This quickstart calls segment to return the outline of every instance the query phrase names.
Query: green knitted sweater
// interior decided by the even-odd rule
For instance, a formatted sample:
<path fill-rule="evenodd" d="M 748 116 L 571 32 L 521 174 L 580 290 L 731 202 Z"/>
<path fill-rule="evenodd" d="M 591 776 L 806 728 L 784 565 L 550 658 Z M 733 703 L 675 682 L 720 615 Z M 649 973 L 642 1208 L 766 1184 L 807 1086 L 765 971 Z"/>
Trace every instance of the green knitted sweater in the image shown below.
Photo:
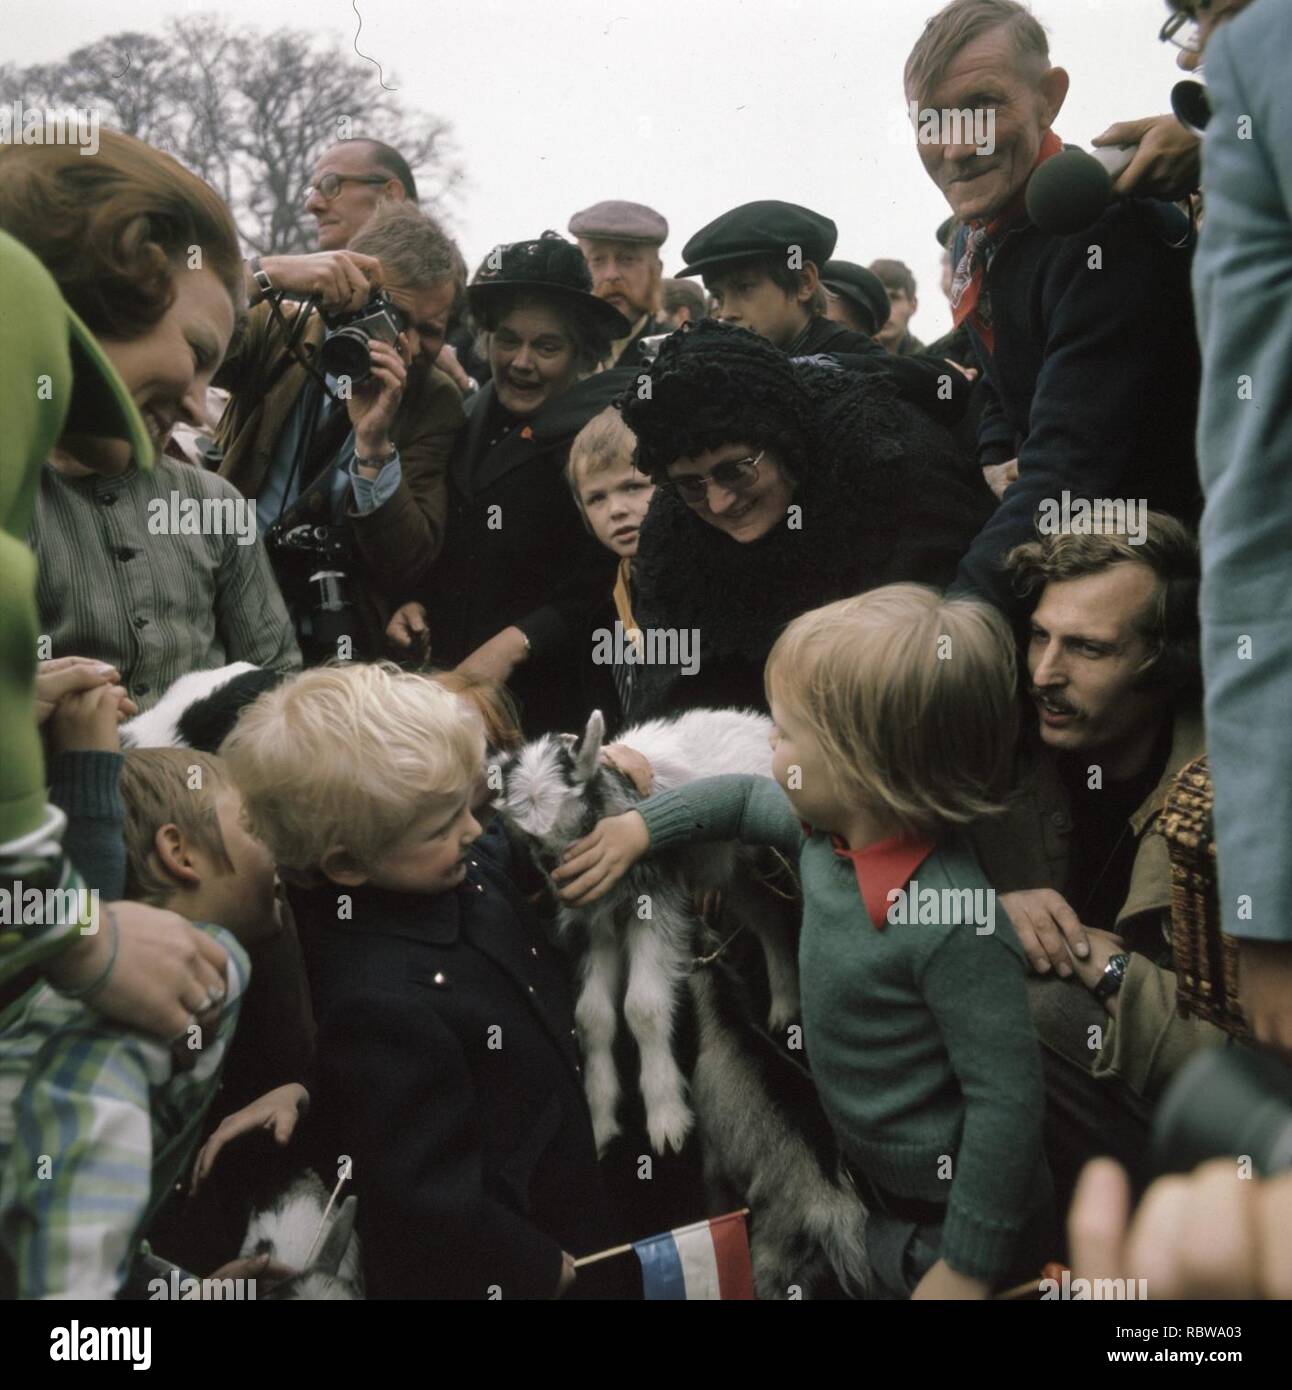
<path fill-rule="evenodd" d="M 949 835 L 916 870 L 921 922 L 875 928 L 862 900 L 853 863 L 835 852 L 829 834 L 805 833 L 780 785 L 762 776 L 726 776 L 702 780 L 650 798 L 640 806 L 655 849 L 693 840 L 736 839 L 798 853 L 804 901 L 800 961 L 804 1042 L 824 1108 L 852 1165 L 877 1186 L 901 1196 L 948 1204 L 940 1254 L 954 1270 L 991 1283 L 1008 1272 L 1015 1240 L 1047 1189 L 1040 1143 L 1044 1102 L 1041 1063 L 1024 987 L 1024 954 L 971 851 L 957 835 Z M 986 926 L 956 916 L 947 890 L 978 890 Z M 929 909 L 931 888 L 946 910 Z"/>

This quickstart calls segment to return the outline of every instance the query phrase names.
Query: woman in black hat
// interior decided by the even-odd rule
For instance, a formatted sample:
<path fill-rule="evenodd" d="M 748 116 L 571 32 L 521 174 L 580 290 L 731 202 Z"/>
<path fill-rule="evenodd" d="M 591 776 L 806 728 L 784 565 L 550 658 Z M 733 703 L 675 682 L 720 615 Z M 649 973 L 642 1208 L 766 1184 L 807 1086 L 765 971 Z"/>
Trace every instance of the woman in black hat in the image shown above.
<path fill-rule="evenodd" d="M 990 494 L 959 481 L 957 456 L 946 432 L 901 398 L 887 373 L 844 369 L 819 359 L 792 361 L 759 335 L 711 320 L 666 339 L 649 374 L 651 388 L 627 390 L 618 404 L 638 440 L 638 466 L 660 483 L 642 528 L 634 574 L 634 621 L 640 630 L 698 632 L 698 670 L 647 664 L 635 675 L 633 721 L 696 707 L 746 706 L 767 710 L 762 678 L 765 660 L 781 628 L 806 610 L 880 585 L 907 580 L 944 587 L 992 508 Z"/>
<path fill-rule="evenodd" d="M 582 682 L 569 676 L 586 662 L 587 620 L 613 584 L 615 560 L 588 532 L 562 474 L 570 444 L 582 426 L 624 389 L 631 372 L 593 373 L 614 339 L 625 335 L 630 327 L 616 309 L 593 296 L 586 262 L 577 247 L 550 231 L 539 239 L 494 248 L 466 291 L 473 314 L 486 330 L 492 380 L 466 403 L 467 422 L 449 465 L 449 513 L 444 547 L 432 570 L 425 599 L 401 607 L 386 631 L 394 646 L 428 652 L 435 666 L 452 666 L 508 684 L 520 705 L 526 735 L 582 727 L 588 713 L 581 705 Z"/>

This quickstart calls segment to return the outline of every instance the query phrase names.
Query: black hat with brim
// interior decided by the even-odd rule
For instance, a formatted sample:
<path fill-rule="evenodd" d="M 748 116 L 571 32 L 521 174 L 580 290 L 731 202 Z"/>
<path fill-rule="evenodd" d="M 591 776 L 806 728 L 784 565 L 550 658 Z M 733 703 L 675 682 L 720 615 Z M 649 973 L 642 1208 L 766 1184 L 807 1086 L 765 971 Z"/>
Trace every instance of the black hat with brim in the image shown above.
<path fill-rule="evenodd" d="M 593 295 L 591 277 L 582 253 L 577 246 L 548 230 L 540 239 L 497 246 L 485 259 L 467 290 L 468 301 L 477 318 L 486 315 L 490 304 L 505 296 L 519 292 L 548 295 L 576 310 L 612 341 L 631 333 L 631 323 L 615 307 Z"/>
<path fill-rule="evenodd" d="M 694 235 L 683 248 L 684 268 L 678 272 L 678 278 L 705 274 L 721 264 L 758 257 L 786 256 L 791 247 L 798 247 L 803 261 L 809 261 L 819 267 L 830 257 L 837 243 L 837 226 L 832 220 L 805 207 L 776 200 L 760 200 L 742 205 L 719 216 Z"/>

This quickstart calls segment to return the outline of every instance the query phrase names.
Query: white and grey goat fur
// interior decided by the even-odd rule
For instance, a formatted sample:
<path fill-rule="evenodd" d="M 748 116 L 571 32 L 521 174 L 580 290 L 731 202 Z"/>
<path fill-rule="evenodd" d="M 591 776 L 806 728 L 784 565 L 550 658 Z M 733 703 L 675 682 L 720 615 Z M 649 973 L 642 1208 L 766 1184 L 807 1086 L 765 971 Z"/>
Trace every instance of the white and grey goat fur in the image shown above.
<path fill-rule="evenodd" d="M 299 1272 L 274 1288 L 269 1298 L 282 1301 L 313 1300 L 352 1301 L 364 1298 L 358 1238 L 354 1231 L 358 1200 L 353 1194 L 329 1211 L 329 1194 L 321 1179 L 312 1170 L 303 1170 L 273 1199 L 252 1213 L 240 1252 L 243 1257 L 268 1256 L 273 1260 Z"/>
<path fill-rule="evenodd" d="M 584 1051 L 585 1087 L 599 1152 L 619 1133 L 620 1083 L 613 1053 L 622 989 L 624 1018 L 641 1054 L 640 1081 L 649 1138 L 656 1153 L 681 1149 L 695 1121 L 672 1045 L 677 996 L 695 956 L 698 924 L 693 903 L 697 895 L 720 889 L 731 912 L 760 938 L 766 959 L 771 998 L 769 1026 L 779 1031 L 799 1013 L 795 948 L 785 929 L 783 915 L 771 909 L 754 882 L 754 851 L 731 842 L 680 845 L 642 860 L 603 898 L 585 907 L 560 906 L 557 930 L 582 951 L 582 975 L 575 1015 Z M 641 799 L 628 778 L 600 761 L 605 726 L 600 711 L 594 711 L 582 735 L 547 735 L 527 745 L 503 767 L 499 806 L 505 820 L 525 837 L 541 867 L 550 873 L 571 844 L 591 831 L 601 818 L 629 810 Z M 770 719 L 751 711 L 693 710 L 673 719 L 655 719 L 622 731 L 617 738 L 650 761 L 655 792 L 667 791 L 695 779 L 729 773 L 771 775 Z"/>
<path fill-rule="evenodd" d="M 710 1211 L 727 1211 L 743 1203 L 751 1209 L 750 1252 L 756 1296 L 762 1300 L 867 1295 L 869 1271 L 865 1242 L 866 1212 L 842 1164 L 838 1144 L 807 1070 L 756 1026 L 747 1008 L 741 980 L 722 958 L 691 971 L 687 982 L 696 1025 L 697 1051 L 690 1084 Z"/>

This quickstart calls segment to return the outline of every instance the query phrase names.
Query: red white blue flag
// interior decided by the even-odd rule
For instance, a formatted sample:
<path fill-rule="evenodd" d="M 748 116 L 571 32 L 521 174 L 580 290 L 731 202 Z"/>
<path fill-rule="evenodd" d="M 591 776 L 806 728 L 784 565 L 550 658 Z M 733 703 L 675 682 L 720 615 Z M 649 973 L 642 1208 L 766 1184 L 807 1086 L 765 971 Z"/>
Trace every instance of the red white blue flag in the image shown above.
<path fill-rule="evenodd" d="M 748 1239 L 744 1214 L 735 1212 L 633 1243 L 633 1248 L 641 1265 L 645 1300 L 753 1300 L 754 1294 Z"/>

